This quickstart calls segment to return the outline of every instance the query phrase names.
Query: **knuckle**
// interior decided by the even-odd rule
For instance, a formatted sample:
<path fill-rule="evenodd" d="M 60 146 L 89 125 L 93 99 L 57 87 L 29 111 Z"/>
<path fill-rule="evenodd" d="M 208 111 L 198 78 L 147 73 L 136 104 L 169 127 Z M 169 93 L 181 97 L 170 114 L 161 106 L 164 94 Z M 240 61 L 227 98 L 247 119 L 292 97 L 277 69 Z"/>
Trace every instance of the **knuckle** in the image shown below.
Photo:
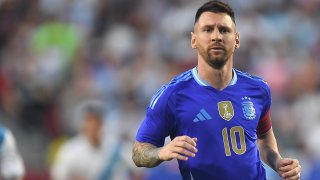
<path fill-rule="evenodd" d="M 181 140 L 186 140 L 187 136 L 183 135 L 185 136 L 181 136 Z"/>
<path fill-rule="evenodd" d="M 173 146 L 179 146 L 181 143 L 181 141 L 175 141 L 173 144 Z"/>
<path fill-rule="evenodd" d="M 176 143 L 177 142 L 177 138 L 173 139 L 170 143 L 169 141 L 169 145 L 172 144 Z"/>
<path fill-rule="evenodd" d="M 184 149 L 182 151 L 183 154 L 188 155 L 188 151 Z"/>
<path fill-rule="evenodd" d="M 174 146 L 177 147 L 181 146 L 182 142 L 181 144 L 181 141 L 176 141 L 178 142 L 175 142 Z"/>
<path fill-rule="evenodd" d="M 178 151 L 180 152 L 178 153 L 183 153 L 184 151 L 184 149 L 180 147 L 179 147 Z"/>
<path fill-rule="evenodd" d="M 186 147 L 187 145 L 186 141 L 185 143 L 184 141 L 182 144 L 183 147 Z"/>

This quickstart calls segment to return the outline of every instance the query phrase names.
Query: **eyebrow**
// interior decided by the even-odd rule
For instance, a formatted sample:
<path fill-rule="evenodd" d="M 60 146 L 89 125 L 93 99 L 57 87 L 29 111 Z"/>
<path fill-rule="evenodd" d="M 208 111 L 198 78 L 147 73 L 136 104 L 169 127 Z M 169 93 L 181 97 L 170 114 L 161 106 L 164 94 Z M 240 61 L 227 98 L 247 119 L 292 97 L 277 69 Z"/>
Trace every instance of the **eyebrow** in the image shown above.
<path fill-rule="evenodd" d="M 201 26 L 199 25 L 200 28 L 207 27 L 218 27 L 218 28 L 222 27 L 231 29 L 233 27 L 227 26 L 229 25 L 219 24 L 206 24 Z"/>
<path fill-rule="evenodd" d="M 232 27 L 226 25 L 216 24 L 205 24 L 207 25 L 199 26 L 200 31 L 201 30 L 207 28 L 213 28 L 217 27 L 218 29 L 223 28 L 227 29 L 228 30 L 232 31 Z"/>

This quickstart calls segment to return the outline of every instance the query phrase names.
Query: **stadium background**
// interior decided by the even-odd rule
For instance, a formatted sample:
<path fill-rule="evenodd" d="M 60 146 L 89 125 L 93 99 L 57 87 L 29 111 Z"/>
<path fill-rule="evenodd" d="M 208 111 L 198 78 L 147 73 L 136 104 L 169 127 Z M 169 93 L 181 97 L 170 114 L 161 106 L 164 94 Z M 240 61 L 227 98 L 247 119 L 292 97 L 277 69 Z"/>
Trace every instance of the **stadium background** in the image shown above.
<path fill-rule="evenodd" d="M 133 142 L 136 130 L 143 117 L 152 94 L 163 84 L 179 73 L 192 67 L 196 62 L 196 52 L 189 47 L 190 35 L 193 25 L 195 11 L 205 1 L 180 0 L 29 0 L 0 0 L 0 122 L 12 129 L 25 163 L 27 172 L 25 179 L 49 179 L 50 164 L 54 159 L 54 152 L 61 142 L 75 134 L 79 123 L 74 113 L 75 107 L 85 101 L 96 99 L 103 100 L 106 108 L 106 120 L 113 130 L 122 137 L 123 141 Z M 272 90 L 273 103 L 272 110 L 273 126 L 282 155 L 299 159 L 302 166 L 302 178 L 308 180 L 320 178 L 320 48 L 320 0 L 249 0 L 233 1 L 228 1 L 234 8 L 241 39 L 241 48 L 237 50 L 234 61 L 236 68 L 261 76 L 267 80 Z M 158 173 L 163 179 L 169 167 L 172 174 L 178 173 L 175 161 L 154 169 L 142 169 L 140 178 L 147 179 Z M 278 179 L 269 169 L 269 179 Z"/>

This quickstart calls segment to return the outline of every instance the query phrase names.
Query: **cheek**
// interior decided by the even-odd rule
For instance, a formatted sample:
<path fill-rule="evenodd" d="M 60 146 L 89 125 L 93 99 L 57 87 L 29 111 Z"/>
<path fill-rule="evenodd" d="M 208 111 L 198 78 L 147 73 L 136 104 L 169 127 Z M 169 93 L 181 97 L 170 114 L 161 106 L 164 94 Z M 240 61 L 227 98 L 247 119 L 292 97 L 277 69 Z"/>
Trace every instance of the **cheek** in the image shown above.
<path fill-rule="evenodd" d="M 203 49 L 205 49 L 209 46 L 210 42 L 211 41 L 205 38 L 200 38 L 202 39 L 198 39 L 197 44 L 198 49 L 200 47 Z"/>
<path fill-rule="evenodd" d="M 206 48 L 202 45 L 204 44 L 197 44 L 197 49 L 200 53 L 204 53 L 206 50 Z"/>
<path fill-rule="evenodd" d="M 228 40 L 227 38 L 225 42 L 227 43 L 225 43 L 229 50 L 230 49 L 235 49 L 236 43 L 235 39 L 233 38 L 228 38 Z"/>

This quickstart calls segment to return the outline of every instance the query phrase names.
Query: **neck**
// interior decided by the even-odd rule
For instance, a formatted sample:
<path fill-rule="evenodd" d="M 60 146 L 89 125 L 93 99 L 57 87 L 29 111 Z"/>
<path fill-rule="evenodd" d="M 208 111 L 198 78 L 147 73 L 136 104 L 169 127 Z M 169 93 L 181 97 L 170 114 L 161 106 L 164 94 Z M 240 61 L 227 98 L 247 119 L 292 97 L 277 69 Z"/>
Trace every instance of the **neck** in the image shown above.
<path fill-rule="evenodd" d="M 199 61 L 198 64 L 198 73 L 201 78 L 207 82 L 213 87 L 216 89 L 221 90 L 222 90 L 228 86 L 232 78 L 232 61 L 228 61 L 222 68 L 218 69 L 216 69 L 210 66 L 203 61 Z"/>
<path fill-rule="evenodd" d="M 91 146 L 95 148 L 99 148 L 101 143 L 99 138 L 97 137 L 95 137 L 88 135 L 84 137 L 88 140 L 88 141 Z"/>
<path fill-rule="evenodd" d="M 97 139 L 92 139 L 90 142 L 93 147 L 97 147 L 96 148 L 100 146 L 100 141 Z"/>

